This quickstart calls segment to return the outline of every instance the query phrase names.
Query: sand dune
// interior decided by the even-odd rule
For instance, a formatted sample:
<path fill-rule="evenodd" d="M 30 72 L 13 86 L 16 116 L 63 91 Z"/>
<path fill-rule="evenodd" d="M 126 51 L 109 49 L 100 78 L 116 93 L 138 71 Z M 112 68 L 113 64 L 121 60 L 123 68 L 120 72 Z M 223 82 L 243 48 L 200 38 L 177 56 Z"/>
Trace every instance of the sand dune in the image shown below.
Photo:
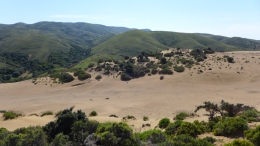
<path fill-rule="evenodd" d="M 51 82 L 46 78 L 41 82 L 34 85 L 31 80 L 16 83 L 0 84 L 0 110 L 12 110 L 22 112 L 25 116 L 14 120 L 4 121 L 0 119 L 0 127 L 5 127 L 10 130 L 20 127 L 32 125 L 44 125 L 49 121 L 53 120 L 53 117 L 29 117 L 28 115 L 34 113 L 38 114 L 48 110 L 55 112 L 73 106 L 77 109 L 81 109 L 88 114 L 93 110 L 98 111 L 98 117 L 92 118 L 99 121 L 120 121 L 122 117 L 129 115 L 133 115 L 138 119 L 134 121 L 128 121 L 129 125 L 133 125 L 136 130 L 144 123 L 150 123 L 153 129 L 161 118 L 168 117 L 172 119 L 175 114 L 181 111 L 193 112 L 196 106 L 205 101 L 220 102 L 222 99 L 232 103 L 243 103 L 247 105 L 253 106 L 259 110 L 260 108 L 260 58 L 260 52 L 229 52 L 227 53 L 219 53 L 212 55 L 202 65 L 196 65 L 190 69 L 186 69 L 183 73 L 175 73 L 172 75 L 164 75 L 164 80 L 159 79 L 160 75 L 146 76 L 138 79 L 134 79 L 128 82 L 121 81 L 119 77 L 116 78 L 112 75 L 108 76 L 101 73 L 96 73 L 92 72 L 92 78 L 85 81 L 75 81 L 65 84 L 55 84 Z M 216 57 L 225 55 L 234 56 L 235 63 L 229 63 L 217 60 Z M 99 82 L 93 78 L 98 74 L 102 74 L 103 77 Z M 142 121 L 143 116 L 148 116 L 150 120 L 146 122 Z M 112 114 L 119 116 L 119 119 L 107 117 Z M 78 86 L 71 86 L 79 83 L 85 83 Z M 198 74 L 198 70 L 204 71 Z M 203 115 L 202 111 L 198 114 Z"/>

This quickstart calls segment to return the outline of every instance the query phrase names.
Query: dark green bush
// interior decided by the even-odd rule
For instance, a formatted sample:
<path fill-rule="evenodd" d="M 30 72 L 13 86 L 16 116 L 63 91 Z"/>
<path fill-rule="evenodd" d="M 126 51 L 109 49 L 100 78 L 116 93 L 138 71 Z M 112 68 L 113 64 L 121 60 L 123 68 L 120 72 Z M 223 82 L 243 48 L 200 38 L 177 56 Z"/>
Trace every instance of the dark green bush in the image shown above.
<path fill-rule="evenodd" d="M 227 61 L 230 63 L 234 63 L 234 58 L 232 57 L 227 57 Z"/>
<path fill-rule="evenodd" d="M 92 111 L 89 115 L 90 116 L 97 116 L 98 115 L 96 111 Z"/>
<path fill-rule="evenodd" d="M 85 72 L 82 72 L 78 74 L 78 79 L 81 80 L 85 80 L 92 77 L 91 76 L 91 75 Z"/>
<path fill-rule="evenodd" d="M 171 57 L 175 54 L 172 52 L 170 53 L 166 53 L 165 52 L 164 57 Z"/>
<path fill-rule="evenodd" d="M 103 146 L 119 145 L 126 146 L 137 145 L 137 142 L 133 134 L 132 130 L 126 123 L 122 122 L 118 123 L 105 123 L 99 124 L 94 136 L 99 137 L 98 143 Z"/>
<path fill-rule="evenodd" d="M 160 120 L 158 125 L 160 126 L 158 127 L 163 129 L 167 127 L 170 123 L 170 119 L 168 118 L 164 118 Z"/>
<path fill-rule="evenodd" d="M 214 135 L 229 135 L 237 133 L 242 133 L 243 131 L 248 129 L 247 121 L 239 117 L 235 117 L 237 118 L 225 118 L 224 120 L 220 121 L 214 126 L 214 131 L 213 129 Z"/>
<path fill-rule="evenodd" d="M 244 132 L 247 139 L 253 143 L 254 145 L 259 146 L 260 144 L 260 126 L 258 126 L 254 129 L 251 129 L 247 130 Z"/>
<path fill-rule="evenodd" d="M 199 57 L 195 59 L 197 60 L 195 61 L 199 62 L 204 61 L 204 58 L 200 57 Z"/>
<path fill-rule="evenodd" d="M 206 136 L 208 137 L 204 137 L 203 140 L 206 140 L 208 142 L 212 143 L 212 144 L 216 142 L 218 140 L 212 137 Z"/>
<path fill-rule="evenodd" d="M 102 76 L 100 75 L 98 75 L 94 78 L 97 80 L 103 79 L 102 78 Z"/>
<path fill-rule="evenodd" d="M 184 72 L 185 68 L 182 66 L 176 66 L 178 67 L 174 67 L 174 71 L 179 72 Z"/>
<path fill-rule="evenodd" d="M 127 81 L 131 80 L 131 78 L 128 74 L 124 73 L 122 73 L 121 76 L 121 80 L 123 81 Z"/>
<path fill-rule="evenodd" d="M 224 146 L 254 146 L 251 142 L 244 140 L 236 139 L 234 140 L 230 143 L 225 144 Z"/>
<path fill-rule="evenodd" d="M 197 135 L 201 134 L 199 130 L 198 130 L 196 125 L 194 123 L 186 122 L 182 122 L 182 123 L 178 130 L 177 131 L 177 135 L 179 135 L 184 134 L 189 135 L 193 137 L 197 137 Z"/>
<path fill-rule="evenodd" d="M 166 64 L 167 62 L 167 60 L 164 56 L 162 59 L 161 57 L 160 63 L 162 64 Z"/>
<path fill-rule="evenodd" d="M 181 125 L 183 121 L 179 120 L 177 120 L 173 123 L 171 123 L 166 127 L 165 132 L 167 135 L 175 135 L 178 129 Z"/>
<path fill-rule="evenodd" d="M 164 78 L 164 76 L 160 76 L 160 80 L 163 80 Z"/>
<path fill-rule="evenodd" d="M 173 73 L 173 71 L 169 69 L 163 69 L 158 72 L 161 74 L 165 74 L 172 75 Z"/>
<path fill-rule="evenodd" d="M 244 111 L 240 116 L 242 118 L 248 121 L 249 122 L 258 122 L 259 120 L 259 112 L 256 110 L 246 110 L 248 111 Z"/>
<path fill-rule="evenodd" d="M 150 119 L 146 116 L 144 116 L 143 119 L 143 121 L 148 121 Z"/>
<path fill-rule="evenodd" d="M 68 73 L 61 73 L 59 77 L 59 81 L 65 83 L 66 83 L 70 82 L 74 80 L 74 77 Z"/>
<path fill-rule="evenodd" d="M 156 69 L 152 69 L 151 73 L 153 74 L 157 74 L 158 70 Z"/>

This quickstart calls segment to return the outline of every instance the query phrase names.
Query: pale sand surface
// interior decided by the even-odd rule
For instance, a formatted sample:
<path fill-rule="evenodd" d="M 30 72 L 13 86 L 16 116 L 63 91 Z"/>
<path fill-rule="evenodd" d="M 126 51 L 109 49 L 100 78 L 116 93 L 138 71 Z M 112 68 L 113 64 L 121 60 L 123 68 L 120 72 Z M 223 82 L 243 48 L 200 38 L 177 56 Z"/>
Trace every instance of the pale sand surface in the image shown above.
<path fill-rule="evenodd" d="M 55 118 L 53 116 L 37 117 L 28 115 L 34 113 L 41 114 L 42 112 L 50 110 L 54 112 L 73 106 L 77 109 L 81 109 L 88 114 L 93 110 L 98 111 L 98 117 L 93 117 L 89 118 L 102 122 L 110 121 L 120 122 L 123 116 L 131 115 L 135 116 L 138 120 L 130 120 L 126 122 L 130 125 L 134 125 L 133 129 L 138 132 L 143 123 L 150 123 L 153 129 L 161 118 L 167 117 L 172 120 L 175 114 L 181 111 L 193 112 L 196 106 L 200 105 L 205 101 L 210 101 L 218 103 L 222 100 L 232 103 L 241 103 L 252 106 L 260 110 L 260 52 L 228 52 L 230 53 L 219 53 L 212 55 L 215 59 L 211 57 L 205 61 L 204 68 L 200 65 L 192 67 L 192 69 L 186 69 L 184 73 L 175 73 L 172 75 L 164 75 L 164 80 L 159 79 L 160 75 L 147 76 L 138 79 L 134 79 L 128 82 L 121 81 L 120 77 L 116 78 L 112 76 L 102 75 L 103 78 L 99 81 L 94 79 L 97 74 L 103 74 L 91 72 L 92 78 L 85 81 L 80 81 L 76 80 L 70 83 L 59 85 L 52 83 L 46 78 L 42 78 L 42 81 L 35 85 L 29 80 L 16 83 L 0 84 L 0 110 L 10 110 L 22 112 L 25 116 L 14 120 L 3 121 L 3 117 L 0 121 L 0 127 L 5 127 L 11 131 L 19 127 L 26 127 L 32 125 L 44 125 Z M 221 61 L 216 61 L 216 56 L 222 56 L 226 54 L 234 57 L 236 63 L 232 64 Z M 202 117 L 203 111 L 201 111 L 198 120 L 207 120 L 207 117 Z M 150 121 L 142 121 L 143 116 L 148 116 Z M 113 118 L 107 117 L 112 114 L 116 115 L 120 118 Z M 204 72 L 200 74 L 196 73 L 199 67 Z M 78 83 L 85 83 L 82 85 L 72 87 L 71 86 Z M 193 119 L 186 119 L 189 121 L 195 120 Z M 249 64 L 244 62 L 249 60 Z M 213 70 L 208 70 L 210 68 Z"/>

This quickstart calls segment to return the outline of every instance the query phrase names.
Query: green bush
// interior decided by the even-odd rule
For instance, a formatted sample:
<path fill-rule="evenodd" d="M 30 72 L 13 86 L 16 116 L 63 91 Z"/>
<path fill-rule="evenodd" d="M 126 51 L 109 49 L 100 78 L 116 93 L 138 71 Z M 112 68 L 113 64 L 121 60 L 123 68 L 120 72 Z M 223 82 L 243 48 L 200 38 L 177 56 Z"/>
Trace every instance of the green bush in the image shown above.
<path fill-rule="evenodd" d="M 161 57 L 160 63 L 162 64 L 166 64 L 167 62 L 167 60 L 164 56 L 162 59 Z"/>
<path fill-rule="evenodd" d="M 254 144 L 254 145 L 259 146 L 260 144 L 260 126 L 258 126 L 254 129 L 247 130 L 243 133 L 245 133 L 246 138 Z"/>
<path fill-rule="evenodd" d="M 48 115 L 53 115 L 53 112 L 51 111 L 45 111 L 45 112 L 41 114 L 41 117 Z"/>
<path fill-rule="evenodd" d="M 196 125 L 194 123 L 186 122 L 182 122 L 182 123 L 178 130 L 177 131 L 177 135 L 186 134 L 184 135 L 189 135 L 193 137 L 197 137 L 197 135 L 201 134 L 199 130 L 198 130 Z"/>
<path fill-rule="evenodd" d="M 225 118 L 224 120 L 220 121 L 214 126 L 214 131 L 213 129 L 214 135 L 229 135 L 237 133 L 242 133 L 243 131 L 248 129 L 247 121 L 239 117 L 235 117 L 237 118 Z"/>
<path fill-rule="evenodd" d="M 179 120 L 177 120 L 173 123 L 171 123 L 166 127 L 165 132 L 167 135 L 175 135 L 178 129 L 181 125 L 183 121 Z"/>
<path fill-rule="evenodd" d="M 151 73 L 153 74 L 157 74 L 158 70 L 156 69 L 152 69 Z"/>
<path fill-rule="evenodd" d="M 196 139 L 188 135 L 182 134 L 183 135 L 178 135 L 174 137 L 173 137 L 171 142 L 167 142 L 170 144 L 165 144 L 161 146 L 213 146 L 213 144 L 205 140 L 201 139 L 197 138 L 199 139 Z"/>
<path fill-rule="evenodd" d="M 127 81 L 131 80 L 131 78 L 128 74 L 124 73 L 122 73 L 121 76 L 121 80 L 123 81 Z"/>
<path fill-rule="evenodd" d="M 230 143 L 225 144 L 224 146 L 254 146 L 251 142 L 244 140 L 236 139 L 234 140 Z"/>
<path fill-rule="evenodd" d="M 98 115 L 96 111 L 92 111 L 89 115 L 90 116 L 97 116 Z"/>
<path fill-rule="evenodd" d="M 164 76 L 160 76 L 160 80 L 163 80 L 164 78 Z"/>
<path fill-rule="evenodd" d="M 81 80 L 85 80 L 92 77 L 91 76 L 91 75 L 87 73 L 83 72 L 84 73 L 80 73 L 78 76 L 78 79 Z"/>
<path fill-rule="evenodd" d="M 163 69 L 158 72 L 161 74 L 165 74 L 172 75 L 173 73 L 173 71 L 169 69 Z"/>
<path fill-rule="evenodd" d="M 64 133 L 60 133 L 56 135 L 53 141 L 50 145 L 51 146 L 57 146 L 70 145 L 71 143 L 69 140 L 69 136 L 67 135 L 62 134 Z"/>
<path fill-rule="evenodd" d="M 122 122 L 118 123 L 105 123 L 99 124 L 94 136 L 99 137 L 98 143 L 103 146 L 119 145 L 126 146 L 137 145 L 137 142 L 133 134 L 132 130 L 126 123 Z"/>
<path fill-rule="evenodd" d="M 4 120 L 13 119 L 18 118 L 16 117 L 22 116 L 22 114 L 11 111 L 7 111 L 9 112 L 6 112 L 3 114 Z"/>
<path fill-rule="evenodd" d="M 144 116 L 143 119 L 143 121 L 148 121 L 150 119 L 146 116 Z"/>
<path fill-rule="evenodd" d="M 208 137 L 204 137 L 203 140 L 206 140 L 208 142 L 212 143 L 212 144 L 216 142 L 218 140 L 212 137 L 206 136 Z"/>
<path fill-rule="evenodd" d="M 97 80 L 103 79 L 102 78 L 102 76 L 100 75 L 98 75 L 94 78 Z"/>
<path fill-rule="evenodd" d="M 234 63 L 234 58 L 232 57 L 227 57 L 227 61 L 230 63 Z"/>
<path fill-rule="evenodd" d="M 182 66 L 177 66 L 179 67 L 174 67 L 174 71 L 179 72 L 184 72 L 185 68 Z"/>
<path fill-rule="evenodd" d="M 196 58 L 197 62 L 200 62 L 205 60 L 201 57 L 197 57 L 199 58 Z"/>
<path fill-rule="evenodd" d="M 168 118 L 164 118 L 160 120 L 158 125 L 160 126 L 158 127 L 163 129 L 167 127 L 170 123 L 170 119 Z"/>
<path fill-rule="evenodd" d="M 58 111 L 56 114 L 55 112 L 55 117 L 57 117 L 62 114 L 62 110 Z"/>
<path fill-rule="evenodd" d="M 172 52 L 170 53 L 166 53 L 165 52 L 164 57 L 171 57 L 175 54 Z"/>
<path fill-rule="evenodd" d="M 256 110 L 246 110 L 248 111 L 244 111 L 240 116 L 242 118 L 248 121 L 249 122 L 258 122 L 259 120 L 259 112 Z"/>
<path fill-rule="evenodd" d="M 189 114 L 188 114 L 184 112 L 182 112 L 178 113 L 175 117 L 174 120 L 183 120 L 187 117 L 189 117 Z"/>
<path fill-rule="evenodd" d="M 74 80 L 74 77 L 68 73 L 61 73 L 59 77 L 59 81 L 65 83 L 66 83 L 70 82 Z"/>

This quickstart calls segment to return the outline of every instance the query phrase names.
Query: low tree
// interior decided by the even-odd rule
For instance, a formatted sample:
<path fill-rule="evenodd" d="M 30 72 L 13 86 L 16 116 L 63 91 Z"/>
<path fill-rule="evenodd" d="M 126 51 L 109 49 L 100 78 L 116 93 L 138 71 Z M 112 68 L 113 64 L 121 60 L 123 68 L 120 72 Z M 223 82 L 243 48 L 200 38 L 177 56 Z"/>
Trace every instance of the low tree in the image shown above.
<path fill-rule="evenodd" d="M 208 101 L 203 103 L 205 104 L 203 105 L 201 105 L 196 108 L 194 112 L 196 112 L 201 109 L 205 109 L 207 111 L 205 112 L 209 112 L 208 113 L 204 115 L 209 116 L 209 121 L 213 120 L 215 115 L 218 113 L 219 113 L 219 108 L 217 104 L 212 103 Z"/>

